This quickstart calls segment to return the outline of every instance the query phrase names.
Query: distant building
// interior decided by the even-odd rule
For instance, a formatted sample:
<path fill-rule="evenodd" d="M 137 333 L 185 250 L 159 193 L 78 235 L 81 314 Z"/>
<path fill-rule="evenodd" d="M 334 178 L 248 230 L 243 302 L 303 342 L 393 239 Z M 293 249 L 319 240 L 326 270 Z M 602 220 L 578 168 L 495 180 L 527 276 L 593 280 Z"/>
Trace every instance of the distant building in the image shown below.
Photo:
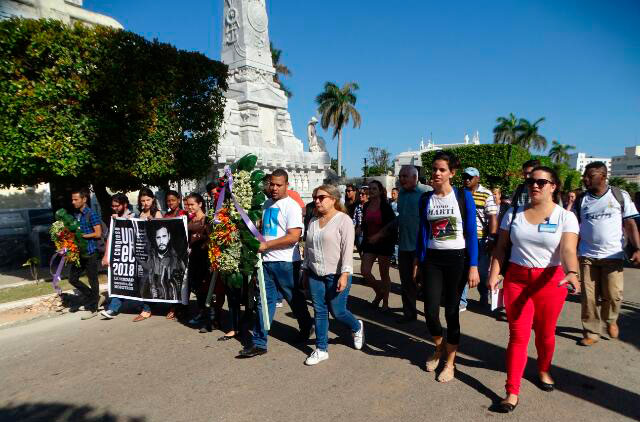
<path fill-rule="evenodd" d="M 60 20 L 67 24 L 72 24 L 79 22 L 89 25 L 102 25 L 120 29 L 124 27 L 113 18 L 81 8 L 83 5 L 83 0 L 2 0 L 0 3 L 0 19 L 4 19 L 12 17 L 18 17 L 30 19 L 50 18 Z"/>
<path fill-rule="evenodd" d="M 568 163 L 570 167 L 578 171 L 578 172 L 583 173 L 586 166 L 592 162 L 600 161 L 606 164 L 608 173 L 611 173 L 612 168 L 611 163 L 611 158 L 594 157 L 585 153 L 576 153 L 569 155 Z"/>
<path fill-rule="evenodd" d="M 421 153 L 437 150 L 462 147 L 472 145 L 480 145 L 479 133 L 477 130 L 472 139 L 470 141 L 468 133 L 464 137 L 464 142 L 447 144 L 435 144 L 430 138 L 425 145 L 424 139 L 421 141 L 418 150 L 402 152 L 395 157 L 394 162 L 394 173 L 396 176 L 399 174 L 400 170 L 403 165 L 413 165 L 419 169 L 422 167 L 421 157 Z"/>
<path fill-rule="evenodd" d="M 611 177 L 620 177 L 629 182 L 632 182 L 640 184 L 640 145 L 625 148 L 625 155 L 621 156 L 614 156 L 612 159 Z"/>

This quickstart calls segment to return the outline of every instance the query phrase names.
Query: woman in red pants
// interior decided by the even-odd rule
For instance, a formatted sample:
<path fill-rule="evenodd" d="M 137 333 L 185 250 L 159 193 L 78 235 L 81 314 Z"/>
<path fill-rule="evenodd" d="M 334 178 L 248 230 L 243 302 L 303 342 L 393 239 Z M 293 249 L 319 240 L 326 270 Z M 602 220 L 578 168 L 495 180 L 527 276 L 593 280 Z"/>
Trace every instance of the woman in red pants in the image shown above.
<path fill-rule="evenodd" d="M 508 210 L 501 223 L 498 244 L 493 256 L 488 286 L 492 291 L 496 289 L 504 259 L 510 245 L 511 252 L 504 282 L 504 298 L 510 334 L 506 360 L 507 371 L 506 396 L 499 404 L 499 409 L 504 412 L 511 412 L 517 407 L 521 380 L 527 361 L 527 348 L 532 327 L 535 333 L 535 343 L 538 355 L 539 387 L 547 392 L 554 390 L 554 382 L 549 372 L 555 346 L 555 328 L 569 288 L 578 293 L 580 286 L 578 279 L 578 263 L 576 251 L 579 229 L 578 222 L 574 214 L 558 205 L 560 183 L 555 171 L 547 167 L 536 167 L 526 181 L 531 202 L 527 206 Z"/>

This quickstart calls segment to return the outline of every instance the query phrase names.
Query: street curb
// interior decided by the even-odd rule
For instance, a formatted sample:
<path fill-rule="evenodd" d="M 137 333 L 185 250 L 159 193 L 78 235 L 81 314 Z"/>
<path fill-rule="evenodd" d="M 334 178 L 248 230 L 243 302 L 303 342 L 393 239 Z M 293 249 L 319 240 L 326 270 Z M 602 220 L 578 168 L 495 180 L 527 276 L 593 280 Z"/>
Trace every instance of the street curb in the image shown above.
<path fill-rule="evenodd" d="M 57 295 L 56 293 L 49 294 L 23 299 L 16 301 L 0 304 L 0 312 L 2 312 L 16 309 L 30 306 L 44 299 L 50 298 Z M 107 284 L 99 284 L 100 292 L 107 291 Z M 73 293 L 73 289 L 68 290 L 62 292 L 64 293 Z"/>

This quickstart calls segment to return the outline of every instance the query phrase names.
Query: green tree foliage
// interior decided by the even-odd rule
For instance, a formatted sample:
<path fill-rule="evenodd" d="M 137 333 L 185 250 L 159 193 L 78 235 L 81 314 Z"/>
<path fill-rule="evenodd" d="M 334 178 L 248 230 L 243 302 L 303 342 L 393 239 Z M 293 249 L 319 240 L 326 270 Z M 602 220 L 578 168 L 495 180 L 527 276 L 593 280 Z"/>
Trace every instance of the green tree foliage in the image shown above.
<path fill-rule="evenodd" d="M 619 187 L 619 188 L 627 191 L 631 196 L 633 200 L 635 193 L 640 192 L 640 187 L 637 183 L 633 182 L 629 182 L 624 179 L 620 177 L 611 177 L 608 181 L 609 185 Z"/>
<path fill-rule="evenodd" d="M 534 149 L 539 150 L 544 150 L 548 144 L 546 138 L 539 133 L 539 125 L 546 119 L 543 117 L 532 123 L 526 119 L 522 118 L 519 119 L 511 112 L 508 117 L 498 117 L 496 121 L 497 123 L 493 130 L 494 136 L 494 143 L 510 144 L 522 146 L 528 150 Z"/>
<path fill-rule="evenodd" d="M 318 105 L 318 111 L 321 117 L 321 125 L 325 131 L 330 127 L 334 127 L 333 138 L 338 137 L 337 155 L 338 163 L 338 176 L 342 177 L 341 171 L 342 165 L 342 134 L 344 126 L 352 119 L 354 128 L 360 127 L 362 119 L 360 114 L 355 107 L 357 99 L 355 93 L 359 88 L 357 83 L 351 82 L 344 84 L 341 89 L 334 82 L 325 82 L 324 91 L 315 98 Z"/>
<path fill-rule="evenodd" d="M 558 163 L 569 162 L 569 151 L 576 148 L 574 146 L 566 144 L 561 144 L 556 140 L 552 140 L 552 146 L 549 151 L 549 156 L 553 162 Z"/>
<path fill-rule="evenodd" d="M 281 81 L 281 76 L 288 77 L 292 76 L 292 72 L 285 64 L 281 63 L 282 50 L 278 49 L 274 47 L 272 42 L 270 42 L 270 50 L 271 52 L 273 65 L 276 70 L 276 73 L 273 78 L 275 82 L 279 84 L 281 89 L 285 92 L 285 95 L 289 98 L 291 98 L 293 94 L 285 84 Z"/>
<path fill-rule="evenodd" d="M 388 150 L 384 148 L 376 147 L 369 147 L 368 152 L 368 156 L 367 171 L 366 176 L 377 176 L 384 175 L 388 174 L 388 172 L 393 170 L 392 159 L 391 155 Z M 364 167 L 363 169 L 363 175 L 364 173 Z"/>
<path fill-rule="evenodd" d="M 482 184 L 489 187 L 499 186 L 505 192 L 513 192 L 516 186 L 522 182 L 521 165 L 531 157 L 528 151 L 521 147 L 515 145 L 486 144 L 482 145 L 473 145 L 450 149 L 461 161 L 461 169 L 455 175 L 454 182 L 455 186 L 462 186 L 461 173 L 465 167 L 474 167 L 479 170 Z M 425 177 L 429 180 L 431 169 L 431 164 L 436 151 L 422 153 L 421 158 Z"/>
<path fill-rule="evenodd" d="M 178 50 L 171 45 L 147 40 L 133 33 L 100 26 L 90 27 L 79 24 L 68 26 L 56 20 L 33 20 L 11 19 L 0 22 L 0 184 L 18 186 L 63 180 L 67 182 L 90 184 L 106 193 L 106 187 L 116 190 L 134 190 L 143 185 L 164 185 L 172 180 L 204 178 L 210 169 L 223 118 L 224 102 L 222 90 L 226 88 L 227 67 L 200 54 Z"/>
<path fill-rule="evenodd" d="M 560 188 L 562 192 L 566 192 L 577 189 L 582 187 L 582 174 L 576 170 L 571 168 L 566 162 L 558 163 L 554 163 L 553 159 L 549 156 L 533 156 L 531 157 L 540 160 L 541 165 L 549 167 L 555 170 L 560 180 L 561 184 Z"/>

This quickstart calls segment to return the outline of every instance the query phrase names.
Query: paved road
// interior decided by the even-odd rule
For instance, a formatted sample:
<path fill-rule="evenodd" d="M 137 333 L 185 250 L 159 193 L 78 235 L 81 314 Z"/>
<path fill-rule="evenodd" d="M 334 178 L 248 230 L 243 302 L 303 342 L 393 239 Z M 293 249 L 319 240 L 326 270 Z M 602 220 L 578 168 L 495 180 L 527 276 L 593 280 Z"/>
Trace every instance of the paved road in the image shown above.
<path fill-rule="evenodd" d="M 246 360 L 234 359 L 241 346 L 236 341 L 216 342 L 220 332 L 202 335 L 178 323 L 158 317 L 134 325 L 127 314 L 109 322 L 98 319 L 80 321 L 78 315 L 70 314 L 0 330 L 0 421 L 263 421 L 328 421 L 340 419 L 358 421 L 473 421 L 477 420 L 568 421 L 640 420 L 640 270 L 626 270 L 626 293 L 619 340 L 603 340 L 591 349 L 575 346 L 580 336 L 579 305 L 575 298 L 566 303 L 559 325 L 553 371 L 559 390 L 544 394 L 532 384 L 536 377 L 535 361 L 530 358 L 521 393 L 521 402 L 513 416 L 489 412 L 489 405 L 503 393 L 505 348 L 508 334 L 506 324 L 472 310 L 461 314 L 463 335 L 456 380 L 440 385 L 432 374 L 423 371 L 426 356 L 433 348 L 426 340 L 424 321 L 406 327 L 395 324 L 393 315 L 370 311 L 365 301 L 372 298 L 371 290 L 355 284 L 349 306 L 365 321 L 367 345 L 361 352 L 351 348 L 348 332 L 336 323 L 331 325 L 330 359 L 313 368 L 302 365 L 313 344 L 295 347 L 289 344 L 297 330 L 286 306 L 277 313 L 268 355 Z M 397 285 L 391 303 L 397 313 L 400 303 Z M 529 352 L 535 356 L 532 339 Z"/>

